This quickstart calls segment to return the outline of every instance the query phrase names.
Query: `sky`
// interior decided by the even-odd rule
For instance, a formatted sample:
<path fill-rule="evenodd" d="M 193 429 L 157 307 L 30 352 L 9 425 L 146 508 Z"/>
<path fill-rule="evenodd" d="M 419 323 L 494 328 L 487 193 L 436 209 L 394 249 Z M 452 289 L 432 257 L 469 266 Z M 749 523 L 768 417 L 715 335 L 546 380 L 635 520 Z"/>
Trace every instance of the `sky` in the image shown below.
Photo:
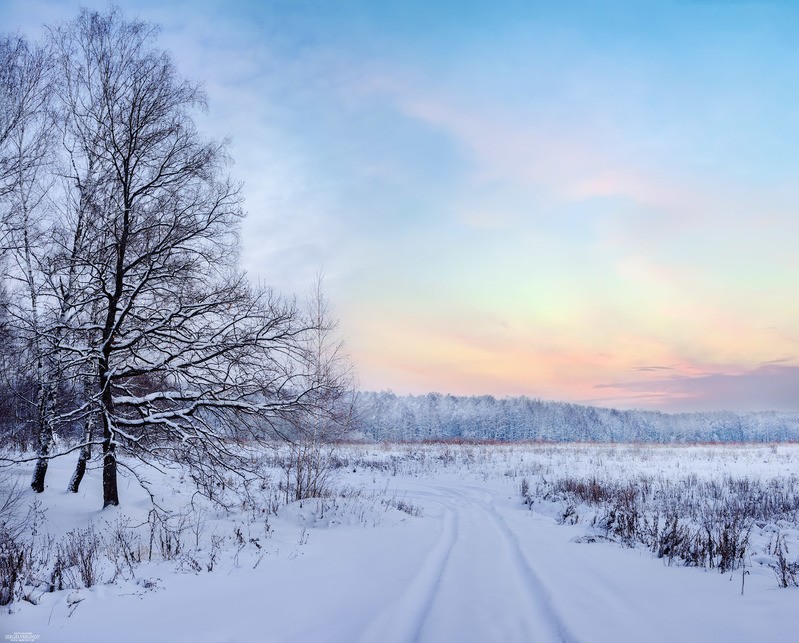
<path fill-rule="evenodd" d="M 242 231 L 242 263 L 252 278 L 288 293 L 305 294 L 320 269 L 363 389 L 415 393 L 519 395 L 619 407 L 685 411 L 720 409 L 799 410 L 799 115 L 799 3 L 785 1 L 683 0 L 679 2 L 491 2 L 410 0 L 406 2 L 127 0 L 117 3 L 126 15 L 162 25 L 158 45 L 170 50 L 182 75 L 204 83 L 210 109 L 196 118 L 202 131 L 213 138 L 230 137 L 233 176 L 243 182 L 248 215 Z M 0 0 L 0 30 L 39 36 L 42 25 L 73 18 L 81 5 L 106 10 L 107 3 L 40 0 Z"/>

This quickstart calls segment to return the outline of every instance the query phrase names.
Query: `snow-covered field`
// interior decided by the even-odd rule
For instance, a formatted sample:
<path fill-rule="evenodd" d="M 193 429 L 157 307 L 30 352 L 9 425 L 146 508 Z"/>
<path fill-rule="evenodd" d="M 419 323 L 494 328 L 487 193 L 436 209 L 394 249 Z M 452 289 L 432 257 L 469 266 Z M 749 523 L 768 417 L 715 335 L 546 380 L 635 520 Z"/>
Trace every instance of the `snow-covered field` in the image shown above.
<path fill-rule="evenodd" d="M 789 571 L 799 549 L 799 445 L 674 446 L 616 445 L 423 445 L 343 446 L 334 451 L 328 497 L 286 503 L 282 486 L 287 471 L 279 452 L 264 459 L 264 481 L 225 511 L 198 496 L 178 470 L 164 475 L 148 470 L 153 499 L 130 477 L 120 487 L 121 508 L 101 510 L 99 470 L 91 470 L 79 495 L 64 493 L 72 462 L 53 462 L 45 494 L 24 496 L 40 502 L 34 537 L 36 549 L 51 554 L 25 588 L 28 599 L 1 608 L 0 632 L 7 640 L 92 641 L 458 642 L 579 641 L 587 643 L 658 641 L 793 641 L 799 636 L 799 588 L 778 586 L 776 542 L 782 542 Z M 744 556 L 722 574 L 715 549 L 704 562 L 714 567 L 689 567 L 671 551 L 659 551 L 630 534 L 650 534 L 661 548 L 668 539 L 667 519 L 677 510 L 684 533 L 692 537 L 739 515 L 735 528 L 745 529 Z M 61 551 L 61 576 L 54 580 L 52 571 Z M 96 577 L 90 588 L 84 586 L 87 573 Z M 153 512 L 153 500 L 170 515 Z M 15 469 L 27 483 L 28 469 Z M 63 561 L 84 561 L 84 569 Z M 93 559 L 87 544 L 97 544 Z"/>

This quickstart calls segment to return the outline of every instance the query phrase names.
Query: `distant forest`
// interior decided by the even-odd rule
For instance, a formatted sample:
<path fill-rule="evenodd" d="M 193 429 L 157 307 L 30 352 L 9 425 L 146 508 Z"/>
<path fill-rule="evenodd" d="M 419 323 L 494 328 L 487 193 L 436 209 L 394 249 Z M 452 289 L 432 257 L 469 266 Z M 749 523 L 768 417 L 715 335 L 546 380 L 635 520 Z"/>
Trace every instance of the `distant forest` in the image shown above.
<path fill-rule="evenodd" d="M 358 392 L 356 398 L 360 431 L 365 438 L 377 441 L 415 441 L 449 439 L 515 441 L 523 440 L 620 442 L 625 441 L 660 442 L 772 442 L 799 441 L 799 413 L 770 411 L 748 412 L 721 411 L 671 414 L 655 411 L 621 410 L 520 397 L 498 398 L 491 396 L 458 396 L 433 393 L 422 395 L 399 395 L 389 392 Z"/>

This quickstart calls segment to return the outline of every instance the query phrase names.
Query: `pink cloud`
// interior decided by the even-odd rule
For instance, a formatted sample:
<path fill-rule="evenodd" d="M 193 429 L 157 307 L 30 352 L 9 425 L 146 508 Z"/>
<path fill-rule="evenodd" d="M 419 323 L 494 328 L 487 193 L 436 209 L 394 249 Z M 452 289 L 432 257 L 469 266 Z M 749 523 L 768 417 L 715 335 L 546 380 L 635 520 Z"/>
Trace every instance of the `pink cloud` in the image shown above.
<path fill-rule="evenodd" d="M 775 410 L 794 411 L 799 410 L 799 366 L 789 366 L 769 364 L 754 369 L 733 374 L 711 373 L 698 376 L 677 376 L 663 379 L 602 384 L 596 385 L 597 389 L 617 391 L 617 395 L 604 399 L 608 401 L 638 400 L 672 411 L 721 410 Z"/>

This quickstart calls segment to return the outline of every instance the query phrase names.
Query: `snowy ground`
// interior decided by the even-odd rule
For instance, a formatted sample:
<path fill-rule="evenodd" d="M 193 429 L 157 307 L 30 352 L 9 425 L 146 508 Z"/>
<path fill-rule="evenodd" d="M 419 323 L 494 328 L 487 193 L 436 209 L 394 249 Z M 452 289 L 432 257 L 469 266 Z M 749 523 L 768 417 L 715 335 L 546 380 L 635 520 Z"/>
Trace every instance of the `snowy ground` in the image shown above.
<path fill-rule="evenodd" d="M 799 588 L 779 588 L 764 550 L 771 530 L 785 532 L 793 559 L 799 547 L 795 523 L 761 524 L 753 535 L 744 595 L 741 569 L 728 573 L 667 564 L 643 547 L 624 547 L 614 542 L 585 542 L 591 508 L 577 507 L 584 517 L 575 524 L 558 524 L 562 509 L 557 500 L 534 502 L 532 511 L 522 503 L 518 485 L 525 478 L 534 483 L 567 475 L 625 479 L 648 475 L 667 480 L 722 479 L 729 476 L 780 482 L 796 480 L 799 446 L 679 447 L 600 446 L 425 446 L 341 447 L 333 484 L 338 493 L 329 498 L 290 503 L 272 512 L 280 469 L 275 467 L 262 504 L 253 503 L 226 514 L 193 498 L 198 512 L 187 511 L 192 497 L 188 483 L 177 478 L 153 479 L 158 501 L 174 510 L 180 552 L 163 560 L 163 535 L 147 526 L 149 499 L 132 479 L 121 486 L 122 508 L 100 511 L 99 471 L 92 471 L 78 496 L 64 492 L 71 462 L 53 464 L 47 491 L 40 496 L 45 519 L 38 529 L 54 538 L 92 523 L 99 534 L 133 533 L 143 561 L 116 569 L 107 560 L 101 568 L 102 581 L 93 587 L 32 594 L 38 605 L 20 601 L 0 613 L 0 633 L 7 638 L 31 633 L 43 642 L 141 641 L 198 642 L 476 642 L 579 641 L 587 643 L 658 641 L 791 641 L 799 630 Z M 148 562 L 151 534 L 156 533 L 155 553 Z"/>

